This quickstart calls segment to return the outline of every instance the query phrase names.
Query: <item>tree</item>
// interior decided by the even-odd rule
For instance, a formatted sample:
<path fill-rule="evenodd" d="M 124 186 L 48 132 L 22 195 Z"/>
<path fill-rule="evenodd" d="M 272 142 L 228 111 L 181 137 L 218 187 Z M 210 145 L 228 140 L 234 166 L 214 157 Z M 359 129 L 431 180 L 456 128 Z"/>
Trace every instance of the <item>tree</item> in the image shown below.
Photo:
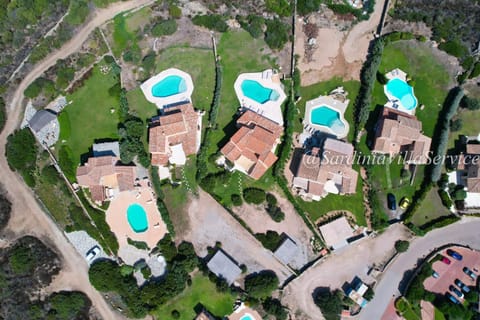
<path fill-rule="evenodd" d="M 248 203 L 257 204 L 262 204 L 266 199 L 266 195 L 264 190 L 257 188 L 247 188 L 243 190 L 243 196 L 244 200 Z"/>
<path fill-rule="evenodd" d="M 270 20 L 266 21 L 267 28 L 265 34 L 265 41 L 271 49 L 282 49 L 285 44 L 288 40 L 289 34 L 289 26 L 285 24 L 279 19 L 275 18 L 274 20 Z"/>
<path fill-rule="evenodd" d="M 278 278 L 274 272 L 269 270 L 265 270 L 258 273 L 254 273 L 249 275 L 245 278 L 245 289 L 248 293 L 251 296 L 258 299 L 262 299 L 270 296 L 272 292 L 278 287 L 279 283 Z"/>
<path fill-rule="evenodd" d="M 281 236 L 275 231 L 269 230 L 265 233 L 266 234 L 260 233 L 255 234 L 255 236 L 262 244 L 265 248 L 271 251 L 272 251 L 276 250 L 280 243 L 281 239 L 282 240 Z"/>
<path fill-rule="evenodd" d="M 463 122 L 462 119 L 458 118 L 450 121 L 450 127 L 451 131 L 456 132 L 461 130 L 463 126 Z"/>
<path fill-rule="evenodd" d="M 467 192 L 462 188 L 458 188 L 454 193 L 453 196 L 454 200 L 458 201 L 462 201 L 465 200 L 466 196 L 467 196 Z"/>
<path fill-rule="evenodd" d="M 175 33 L 177 29 L 177 25 L 176 21 L 172 19 L 167 19 L 169 20 L 163 20 L 153 26 L 152 31 L 152 35 L 156 37 L 158 37 L 166 35 L 171 35 Z"/>
<path fill-rule="evenodd" d="M 237 194 L 232 194 L 231 197 L 232 204 L 235 206 L 241 206 L 243 203 L 241 196 Z"/>
<path fill-rule="evenodd" d="M 395 247 L 396 251 L 400 253 L 405 252 L 408 250 L 409 246 L 409 242 L 404 240 L 397 240 L 395 243 Z"/>
<path fill-rule="evenodd" d="M 322 313 L 326 320 L 339 320 L 341 312 L 343 308 L 343 304 L 342 301 L 343 295 L 340 290 L 336 290 L 332 292 L 329 288 L 322 288 L 315 291 L 314 296 L 314 300 L 317 306 L 321 309 Z"/>
<path fill-rule="evenodd" d="M 86 296 L 81 292 L 74 292 L 63 291 L 56 293 L 52 294 L 48 299 L 50 306 L 49 314 L 54 313 L 56 319 L 73 319 L 80 318 L 83 312 L 84 312 L 90 308 L 90 302 Z"/>
<path fill-rule="evenodd" d="M 177 254 L 177 249 L 174 242 L 172 241 L 171 237 L 168 233 L 157 243 L 157 247 L 160 251 L 160 252 L 167 262 L 170 262 Z"/>
<path fill-rule="evenodd" d="M 208 15 L 198 15 L 192 18 L 192 22 L 196 25 L 202 26 L 207 28 L 213 30 L 220 32 L 225 32 L 228 30 L 228 26 L 224 20 L 223 16 L 215 14 L 210 14 Z"/>
<path fill-rule="evenodd" d="M 105 292 L 108 291 L 121 291 L 122 287 L 123 277 L 119 265 L 115 262 L 111 260 L 97 260 L 90 266 L 89 273 L 89 279 L 91 284 L 99 291 Z"/>
<path fill-rule="evenodd" d="M 287 312 L 278 299 L 274 299 L 270 297 L 269 297 L 263 302 L 262 306 L 265 311 L 266 312 L 274 316 L 278 320 L 285 320 L 287 319 L 288 313 Z"/>
<path fill-rule="evenodd" d="M 181 18 L 182 12 L 181 8 L 173 4 L 170 4 L 169 7 L 169 14 L 172 18 L 177 19 Z"/>
<path fill-rule="evenodd" d="M 467 97 L 469 96 L 464 96 L 461 101 L 460 106 L 463 108 L 470 110 L 476 110 L 480 109 L 480 100 L 473 98 Z M 480 66 L 480 63 L 477 64 Z"/>

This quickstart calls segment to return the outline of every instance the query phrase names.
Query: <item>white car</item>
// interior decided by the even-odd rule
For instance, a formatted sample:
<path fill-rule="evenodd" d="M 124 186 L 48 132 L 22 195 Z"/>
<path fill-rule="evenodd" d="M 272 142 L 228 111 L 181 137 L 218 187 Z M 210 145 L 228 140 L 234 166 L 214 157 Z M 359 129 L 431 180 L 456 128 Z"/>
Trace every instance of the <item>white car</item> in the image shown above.
<path fill-rule="evenodd" d="M 95 246 L 89 250 L 86 255 L 86 259 L 89 263 L 90 262 L 100 253 L 100 248 L 97 246 Z"/>

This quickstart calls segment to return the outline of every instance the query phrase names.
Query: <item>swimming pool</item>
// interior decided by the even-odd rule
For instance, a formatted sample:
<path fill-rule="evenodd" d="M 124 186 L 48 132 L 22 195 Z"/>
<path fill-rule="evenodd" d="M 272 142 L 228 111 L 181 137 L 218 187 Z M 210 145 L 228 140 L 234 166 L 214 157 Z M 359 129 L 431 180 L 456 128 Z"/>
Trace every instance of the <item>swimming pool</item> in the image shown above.
<path fill-rule="evenodd" d="M 254 319 L 251 315 L 247 313 L 248 314 L 243 315 L 240 319 L 241 320 L 254 320 Z"/>
<path fill-rule="evenodd" d="M 146 231 L 148 228 L 148 222 L 146 213 L 144 209 L 141 205 L 137 204 L 133 204 L 128 207 L 127 212 L 127 219 L 131 227 L 134 231 L 134 232 L 139 233 Z"/>
<path fill-rule="evenodd" d="M 407 110 L 412 110 L 416 108 L 417 104 L 417 100 L 413 92 L 413 88 L 406 82 L 398 78 L 393 79 L 389 80 L 385 87 L 388 94 L 389 94 L 399 100 L 404 108 Z"/>
<path fill-rule="evenodd" d="M 247 79 L 242 81 L 241 85 L 241 89 L 244 95 L 249 98 L 261 104 L 263 104 L 269 101 L 277 101 L 279 97 L 278 92 L 272 89 L 267 88 L 263 87 L 260 83 L 254 80 L 249 80 Z"/>
<path fill-rule="evenodd" d="M 169 75 L 154 85 L 151 90 L 154 97 L 160 98 L 167 97 L 181 93 L 185 92 L 187 89 L 186 80 L 180 76 L 176 75 Z"/>
<path fill-rule="evenodd" d="M 342 133 L 345 129 L 345 125 L 341 119 L 339 112 L 325 105 L 314 108 L 311 112 L 311 121 L 313 124 L 325 126 L 329 128 L 333 131 L 337 133 L 338 132 Z"/>

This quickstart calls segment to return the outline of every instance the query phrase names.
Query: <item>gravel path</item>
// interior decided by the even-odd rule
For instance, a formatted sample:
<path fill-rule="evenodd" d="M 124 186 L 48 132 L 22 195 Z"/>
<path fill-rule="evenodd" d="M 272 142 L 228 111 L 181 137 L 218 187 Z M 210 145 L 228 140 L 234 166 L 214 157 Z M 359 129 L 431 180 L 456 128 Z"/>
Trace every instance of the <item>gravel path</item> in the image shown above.
<path fill-rule="evenodd" d="M 292 275 L 291 271 L 275 258 L 271 252 L 266 249 L 246 230 L 219 204 L 208 194 L 200 190 L 198 199 L 193 199 L 188 210 L 190 220 L 191 230 L 185 234 L 184 240 L 192 242 L 198 255 L 202 257 L 207 256 L 207 247 L 214 247 L 217 240 L 222 243 L 222 249 L 236 260 L 238 264 L 246 264 L 249 273 L 265 270 L 271 270 L 276 272 L 281 284 Z"/>

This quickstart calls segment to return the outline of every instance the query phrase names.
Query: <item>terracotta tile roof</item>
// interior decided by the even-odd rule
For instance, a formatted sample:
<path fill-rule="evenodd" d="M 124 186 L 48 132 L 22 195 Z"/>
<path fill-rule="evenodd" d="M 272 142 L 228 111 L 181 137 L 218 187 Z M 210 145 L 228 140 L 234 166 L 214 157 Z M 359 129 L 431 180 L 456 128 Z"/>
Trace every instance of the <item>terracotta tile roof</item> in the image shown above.
<path fill-rule="evenodd" d="M 90 189 L 91 196 L 94 201 L 105 201 L 105 188 L 119 189 L 119 191 L 132 190 L 134 187 L 136 172 L 135 166 L 124 166 L 118 165 L 118 158 L 113 156 L 104 156 L 100 157 L 90 157 L 86 164 L 77 168 L 76 178 L 79 185 Z"/>
<path fill-rule="evenodd" d="M 183 149 L 186 156 L 197 153 L 197 138 L 198 132 L 197 127 L 200 115 L 195 112 L 191 103 L 164 108 L 163 114 L 156 118 L 152 119 L 151 126 L 149 130 L 149 150 L 152 156 L 152 165 L 163 166 L 168 164 L 168 160 L 171 155 L 170 146 L 182 144 Z"/>
<path fill-rule="evenodd" d="M 466 153 L 469 154 L 480 154 L 480 144 L 467 144 L 466 149 Z"/>
<path fill-rule="evenodd" d="M 358 173 L 352 169 L 353 155 L 354 150 L 352 145 L 342 141 L 329 138 L 325 140 L 321 153 L 314 149 L 312 152 L 303 153 L 299 159 L 297 168 L 294 176 L 293 185 L 298 188 L 303 189 L 306 194 L 317 196 L 325 196 L 327 192 L 325 188 L 326 183 L 330 181 L 333 182 L 341 194 L 348 194 L 355 193 L 358 177 Z M 305 187 L 305 181 L 309 182 Z"/>
<path fill-rule="evenodd" d="M 231 137 L 229 142 L 221 149 L 221 153 L 228 159 L 254 179 L 259 179 L 275 162 L 278 159 L 274 153 L 276 147 L 280 141 L 280 137 L 283 132 L 283 127 L 268 119 L 255 113 L 250 110 L 246 110 L 237 121 L 237 126 L 240 127 L 235 134 Z"/>
<path fill-rule="evenodd" d="M 432 139 L 422 134 L 422 123 L 415 118 L 414 116 L 397 111 L 390 108 L 384 107 L 383 111 L 377 123 L 376 134 L 373 150 L 375 152 L 387 154 L 393 156 L 404 151 L 408 151 L 406 158 L 407 162 L 426 163 Z"/>

